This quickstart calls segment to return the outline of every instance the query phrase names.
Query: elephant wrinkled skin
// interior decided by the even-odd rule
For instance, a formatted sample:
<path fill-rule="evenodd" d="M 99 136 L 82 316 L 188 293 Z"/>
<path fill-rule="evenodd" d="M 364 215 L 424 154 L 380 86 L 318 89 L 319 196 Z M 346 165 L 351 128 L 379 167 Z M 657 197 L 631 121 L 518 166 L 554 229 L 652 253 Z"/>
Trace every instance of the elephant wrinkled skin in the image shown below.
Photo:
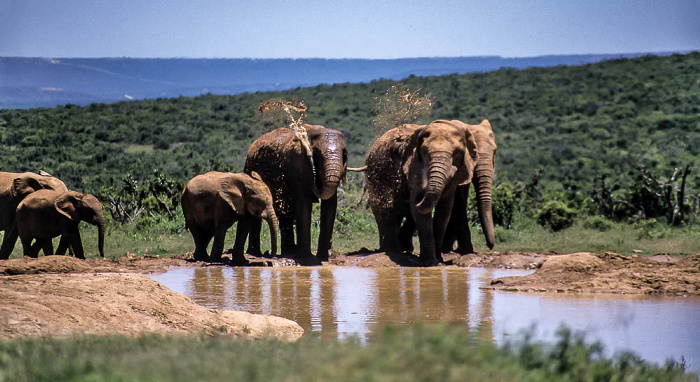
<path fill-rule="evenodd" d="M 0 230 L 4 230 L 5 234 L 0 249 L 0 259 L 8 259 L 13 250 L 18 237 L 15 219 L 17 207 L 22 200 L 30 194 L 38 190 L 44 189 L 68 192 L 66 185 L 60 180 L 44 172 L 37 174 L 29 172 L 19 173 L 0 172 Z"/>
<path fill-rule="evenodd" d="M 492 210 L 492 186 L 495 175 L 495 155 L 497 147 L 491 125 L 488 120 L 484 120 L 478 125 L 469 125 L 477 143 L 478 159 L 471 184 L 474 184 L 480 223 L 485 237 L 487 248 L 492 249 L 495 244 L 495 237 Z M 456 252 L 461 254 L 474 253 L 475 249 L 472 244 L 466 210 L 470 184 L 468 183 L 459 186 L 455 194 L 453 209 L 443 243 L 443 252 L 448 252 L 452 250 L 456 241 L 457 243 Z"/>
<path fill-rule="evenodd" d="M 277 218 L 272 205 L 272 196 L 269 189 L 263 182 L 258 174 L 226 173 L 213 171 L 193 177 L 187 184 L 182 195 L 182 206 L 186 224 L 193 237 L 195 244 L 194 258 L 198 261 L 220 261 L 223 250 L 225 236 L 227 231 L 234 223 L 238 222 L 237 231 L 244 236 L 254 222 L 267 221 L 271 232 L 271 253 L 276 255 L 277 241 Z M 247 262 L 243 253 L 243 243 L 234 247 L 233 260 L 234 264 L 246 264 Z M 207 247 L 213 236 L 214 240 L 211 252 L 211 258 L 206 251 Z M 236 242 L 240 241 L 237 235 Z"/>
<path fill-rule="evenodd" d="M 53 255 L 53 249 L 51 239 L 60 235 L 61 239 L 55 254 L 62 256 L 69 247 L 77 258 L 84 259 L 84 253 L 79 230 L 79 222 L 85 221 L 98 227 L 98 248 L 100 255 L 104 258 L 104 247 L 105 225 L 101 204 L 97 198 L 92 195 L 71 191 L 64 192 L 49 190 L 39 190 L 26 197 L 17 208 L 16 217 L 18 234 L 22 243 L 25 256 L 36 257 L 41 248 L 45 255 Z M 32 245 L 34 238 L 37 242 Z"/>
<path fill-rule="evenodd" d="M 438 243 L 442 243 L 445 230 L 451 214 L 454 194 L 458 185 L 471 181 L 478 155 L 474 137 L 467 125 L 459 121 L 438 120 L 426 125 L 405 125 L 389 130 L 374 142 L 366 158 L 366 185 L 370 205 L 378 226 L 381 249 L 388 252 L 412 251 L 411 239 L 414 229 L 418 230 L 420 245 L 420 257 L 423 264 L 434 265 L 441 259 Z M 404 217 L 407 221 L 401 226 Z"/>
<path fill-rule="evenodd" d="M 347 149 L 345 138 L 342 132 L 316 125 L 304 125 L 312 151 L 310 157 L 292 129 L 280 128 L 265 134 L 252 143 L 248 152 L 244 171 L 248 173 L 252 171 L 258 172 L 272 192 L 275 210 L 279 219 L 282 253 L 305 257 L 311 255 L 311 237 L 310 233 L 312 205 L 320 199 L 321 203 L 320 222 L 317 256 L 319 260 L 327 260 L 332 246 L 332 235 L 337 206 L 337 187 L 341 182 L 346 183 Z M 250 233 L 249 246 L 259 242 L 259 230 L 254 227 Z M 293 231 L 296 224 L 296 243 Z"/>

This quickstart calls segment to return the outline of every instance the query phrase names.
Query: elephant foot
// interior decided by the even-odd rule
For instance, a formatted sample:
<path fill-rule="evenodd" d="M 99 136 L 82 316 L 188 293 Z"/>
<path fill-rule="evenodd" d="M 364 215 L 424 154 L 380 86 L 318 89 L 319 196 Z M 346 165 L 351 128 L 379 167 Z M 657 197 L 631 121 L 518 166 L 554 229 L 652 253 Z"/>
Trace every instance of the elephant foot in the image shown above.
<path fill-rule="evenodd" d="M 243 255 L 239 255 L 241 256 L 233 256 L 231 262 L 233 266 L 246 266 L 250 264 L 249 260 Z"/>
<path fill-rule="evenodd" d="M 420 259 L 420 263 L 424 266 L 435 266 L 441 263 L 442 261 L 442 257 L 433 255 L 434 256 L 427 256 L 421 255 L 419 259 Z"/>

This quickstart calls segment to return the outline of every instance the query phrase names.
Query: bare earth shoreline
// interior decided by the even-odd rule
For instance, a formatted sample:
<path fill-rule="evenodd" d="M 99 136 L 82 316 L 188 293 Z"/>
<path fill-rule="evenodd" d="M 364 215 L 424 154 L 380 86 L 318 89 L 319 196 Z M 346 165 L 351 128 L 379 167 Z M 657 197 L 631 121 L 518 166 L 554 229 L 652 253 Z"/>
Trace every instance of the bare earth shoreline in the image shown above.
<path fill-rule="evenodd" d="M 137 335 L 145 333 L 175 334 L 202 333 L 252 339 L 273 336 L 282 340 L 295 340 L 303 334 L 303 329 L 295 322 L 282 318 L 228 310 L 208 309 L 150 279 L 146 274 L 162 272 L 174 267 L 229 266 L 194 262 L 186 256 L 169 258 L 127 256 L 119 259 L 94 259 L 82 260 L 61 256 L 49 256 L 36 259 L 23 258 L 0 261 L 0 338 L 6 339 L 30 335 L 67 336 L 77 334 L 116 334 Z M 445 266 L 526 269 L 533 269 L 535 273 L 520 277 L 506 277 L 493 280 L 488 289 L 525 292 L 588 293 L 605 293 L 700 296 L 700 254 L 684 257 L 659 254 L 652 256 L 625 256 L 609 252 L 601 254 L 587 253 L 563 254 L 511 253 L 490 252 L 463 256 L 452 253 L 444 255 Z M 416 266 L 416 257 L 407 255 L 388 256 L 383 253 L 356 253 L 352 254 L 334 254 L 325 266 L 385 267 Z M 288 258 L 250 258 L 251 265 L 288 266 L 314 263 L 313 259 L 299 262 Z"/>

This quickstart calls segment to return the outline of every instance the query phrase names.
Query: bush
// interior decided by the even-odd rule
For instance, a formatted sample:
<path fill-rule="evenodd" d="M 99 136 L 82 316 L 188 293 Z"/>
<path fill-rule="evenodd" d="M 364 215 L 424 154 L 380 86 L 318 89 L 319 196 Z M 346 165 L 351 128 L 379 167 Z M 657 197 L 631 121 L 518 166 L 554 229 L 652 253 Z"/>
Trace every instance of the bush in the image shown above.
<path fill-rule="evenodd" d="M 613 227 L 613 223 L 607 219 L 603 217 L 599 216 L 592 216 L 585 219 L 583 223 L 583 227 L 589 229 L 594 229 L 603 232 L 609 231 Z"/>
<path fill-rule="evenodd" d="M 539 211 L 537 215 L 537 220 L 540 225 L 548 228 L 556 232 L 569 227 L 574 224 L 575 212 L 567 207 L 565 203 L 554 200 L 545 203 L 543 207 Z"/>

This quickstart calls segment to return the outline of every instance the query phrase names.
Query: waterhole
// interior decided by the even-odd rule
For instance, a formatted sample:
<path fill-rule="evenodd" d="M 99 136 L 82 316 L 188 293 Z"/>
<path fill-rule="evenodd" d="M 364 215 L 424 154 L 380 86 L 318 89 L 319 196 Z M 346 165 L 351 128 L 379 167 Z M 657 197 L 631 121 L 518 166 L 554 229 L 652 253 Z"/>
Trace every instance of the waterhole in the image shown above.
<path fill-rule="evenodd" d="M 305 329 L 307 335 L 314 333 L 323 337 L 340 338 L 357 335 L 363 341 L 382 324 L 444 321 L 465 324 L 480 337 L 499 343 L 509 340 L 524 330 L 531 329 L 535 339 L 552 340 L 562 323 L 575 331 L 585 332 L 587 341 L 601 341 L 609 354 L 628 349 L 650 361 L 660 363 L 671 357 L 679 360 L 682 356 L 693 371 L 700 371 L 700 298 L 599 295 L 589 296 L 503 292 L 480 289 L 496 277 L 526 275 L 531 271 L 469 268 L 407 268 L 299 267 L 277 268 L 243 267 L 211 267 L 207 268 L 178 268 L 151 277 L 171 289 L 188 296 L 197 303 L 210 308 L 239 310 L 260 314 L 281 316 L 296 321 Z"/>

